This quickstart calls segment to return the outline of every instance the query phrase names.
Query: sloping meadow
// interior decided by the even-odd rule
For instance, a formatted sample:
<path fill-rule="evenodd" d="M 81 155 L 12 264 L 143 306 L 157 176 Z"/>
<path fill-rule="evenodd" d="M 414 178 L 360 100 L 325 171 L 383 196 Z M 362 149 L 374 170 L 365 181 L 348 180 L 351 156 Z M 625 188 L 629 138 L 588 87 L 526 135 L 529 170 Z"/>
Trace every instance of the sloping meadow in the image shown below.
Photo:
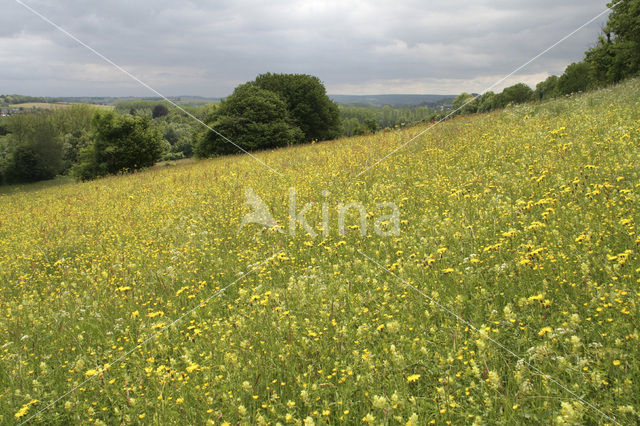
<path fill-rule="evenodd" d="M 156 168 L 135 174 L 0 195 L 0 422 L 73 423 L 263 424 L 388 423 L 635 423 L 640 411 L 639 297 L 640 81 L 634 80 L 617 87 L 540 104 L 524 105 L 484 115 L 458 117 L 442 123 L 359 176 L 370 165 L 427 128 L 423 126 L 255 154 L 281 176 L 245 155 Z M 264 205 L 273 220 L 258 224 L 250 212 Z"/>

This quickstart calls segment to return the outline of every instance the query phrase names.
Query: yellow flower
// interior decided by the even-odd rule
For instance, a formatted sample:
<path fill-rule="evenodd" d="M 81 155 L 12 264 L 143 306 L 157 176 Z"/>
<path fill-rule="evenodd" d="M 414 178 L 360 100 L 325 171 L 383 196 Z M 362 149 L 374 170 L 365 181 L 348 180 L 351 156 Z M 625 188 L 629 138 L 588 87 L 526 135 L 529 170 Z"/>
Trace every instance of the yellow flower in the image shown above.
<path fill-rule="evenodd" d="M 421 375 L 419 374 L 414 374 L 409 376 L 408 375 L 407 382 L 411 383 L 414 382 L 415 382 L 420 379 Z"/>
<path fill-rule="evenodd" d="M 85 374 L 86 377 L 91 377 L 97 375 L 99 372 L 99 370 L 94 369 L 90 369 L 86 371 Z"/>
<path fill-rule="evenodd" d="M 24 417 L 27 413 L 30 407 L 34 404 L 38 402 L 38 401 L 34 399 L 22 406 L 19 411 L 14 414 L 14 417 L 17 419 Z"/>
<path fill-rule="evenodd" d="M 190 373 L 191 373 L 199 368 L 199 365 L 196 363 L 190 363 L 190 364 L 186 369 L 187 372 Z"/>
<path fill-rule="evenodd" d="M 619 366 L 621 363 L 621 361 L 617 359 L 613 361 L 613 365 L 615 366 Z"/>
<path fill-rule="evenodd" d="M 369 413 L 361 419 L 363 423 L 372 424 L 375 422 L 375 417 L 370 413 Z"/>
<path fill-rule="evenodd" d="M 543 327 L 538 333 L 538 334 L 540 337 L 544 336 L 548 333 L 552 332 L 553 330 L 552 328 L 547 326 L 548 327 Z"/>

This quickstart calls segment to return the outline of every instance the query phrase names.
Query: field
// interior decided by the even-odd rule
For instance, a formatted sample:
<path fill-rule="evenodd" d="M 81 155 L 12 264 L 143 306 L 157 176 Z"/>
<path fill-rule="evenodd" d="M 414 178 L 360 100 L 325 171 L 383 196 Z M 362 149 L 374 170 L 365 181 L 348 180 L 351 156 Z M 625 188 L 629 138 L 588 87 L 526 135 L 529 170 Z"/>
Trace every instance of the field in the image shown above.
<path fill-rule="evenodd" d="M 0 194 L 0 424 L 27 422 L 51 424 L 332 424 L 345 423 L 394 424 L 632 424 L 640 421 L 640 256 L 640 79 L 620 86 L 540 104 L 528 104 L 484 115 L 457 117 L 438 126 L 357 178 L 359 172 L 421 131 L 422 126 L 256 154 L 282 177 L 245 155 L 154 168 L 139 174 Z M 246 212 L 245 191 L 249 187 L 262 198 L 280 224 L 267 230 L 253 223 L 238 229 Z M 396 203 L 401 215 L 398 235 L 380 236 L 372 228 L 388 211 L 375 207 L 380 202 Z M 367 211 L 367 234 L 362 237 L 355 209 L 346 217 L 347 234 L 339 234 L 337 205 L 360 202 Z M 306 220 L 318 234 L 315 238 L 289 223 L 290 188 L 296 188 L 296 213 L 312 201 Z M 323 235 L 323 203 L 329 216 L 327 233 Z"/>
<path fill-rule="evenodd" d="M 34 109 L 54 109 L 65 108 L 70 106 L 75 103 L 57 103 L 35 102 L 29 102 L 25 103 L 13 104 L 9 105 L 10 108 L 23 109 L 29 110 Z M 94 105 L 95 107 L 112 108 L 114 106 L 101 105 Z"/>

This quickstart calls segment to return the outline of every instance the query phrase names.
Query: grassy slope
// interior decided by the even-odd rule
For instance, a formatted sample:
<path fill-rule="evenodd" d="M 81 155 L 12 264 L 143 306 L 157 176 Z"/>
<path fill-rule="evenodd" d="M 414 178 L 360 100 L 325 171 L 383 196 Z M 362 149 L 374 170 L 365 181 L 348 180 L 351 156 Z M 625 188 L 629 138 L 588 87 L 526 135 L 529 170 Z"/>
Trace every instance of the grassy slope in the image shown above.
<path fill-rule="evenodd" d="M 606 419 L 489 341 L 494 338 L 620 422 L 637 422 L 640 409 L 638 325 L 638 270 L 640 80 L 617 87 L 538 105 L 527 105 L 485 115 L 456 118 L 439 126 L 357 179 L 353 177 L 364 167 L 421 131 L 422 127 L 260 154 L 256 155 L 284 175 L 283 179 L 243 155 L 84 183 L 0 195 L 0 424 L 27 418 L 76 385 L 81 386 L 38 417 L 38 421 L 85 423 L 89 421 L 172 423 L 298 421 L 311 417 L 316 423 L 346 421 L 405 422 L 415 413 L 418 422 L 495 423 L 569 421 L 599 423 Z M 331 234 L 312 239 L 298 228 L 295 237 L 252 226 L 236 232 L 244 212 L 244 189 L 248 186 L 261 196 L 286 228 L 288 188 L 296 187 L 298 211 L 305 202 L 315 202 L 307 220 L 320 230 L 321 191 L 330 191 Z M 377 202 L 395 202 L 401 210 L 402 227 L 398 237 L 360 236 L 355 229 L 343 237 L 337 234 L 336 204 L 361 201 L 371 214 L 368 224 L 386 212 L 376 209 Z M 357 253 L 365 253 L 483 330 L 477 333 Z M 130 350 L 274 253 L 276 257 L 131 354 Z M 107 364 L 113 365 L 87 384 L 82 382 Z"/>

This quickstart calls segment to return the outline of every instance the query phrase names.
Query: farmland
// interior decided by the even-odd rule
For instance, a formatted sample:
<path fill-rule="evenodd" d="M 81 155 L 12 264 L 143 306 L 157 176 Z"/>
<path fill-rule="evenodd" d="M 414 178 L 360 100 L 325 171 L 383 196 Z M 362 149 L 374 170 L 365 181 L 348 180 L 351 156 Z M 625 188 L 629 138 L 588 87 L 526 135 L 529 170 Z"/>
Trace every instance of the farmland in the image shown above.
<path fill-rule="evenodd" d="M 12 108 L 25 109 L 51 109 L 64 108 L 73 105 L 72 103 L 55 103 L 33 102 L 24 103 L 16 104 L 12 105 Z M 100 107 L 110 108 L 109 106 L 97 105 Z"/>
<path fill-rule="evenodd" d="M 359 176 L 362 170 L 427 128 L 420 126 L 254 154 L 281 176 L 244 155 L 159 167 L 133 174 L 0 195 L 0 424 L 30 421 L 51 424 L 167 423 L 172 424 L 326 424 L 349 423 L 389 424 L 638 423 L 640 406 L 639 322 L 640 284 L 640 192 L 640 80 L 634 79 L 613 88 L 448 120 Z M 247 187 L 262 198 L 280 224 L 267 230 L 253 223 L 241 228 Z M 382 201 L 396 204 L 400 212 L 399 234 L 381 237 L 372 231 Z M 357 201 L 366 207 L 368 232 L 362 237 L 356 215 L 348 215 L 346 235 L 338 233 L 337 204 Z M 319 233 L 315 238 L 289 223 L 290 188 L 295 188 L 297 212 L 313 201 L 306 220 Z M 323 235 L 323 202 L 327 205 L 329 230 Z"/>

